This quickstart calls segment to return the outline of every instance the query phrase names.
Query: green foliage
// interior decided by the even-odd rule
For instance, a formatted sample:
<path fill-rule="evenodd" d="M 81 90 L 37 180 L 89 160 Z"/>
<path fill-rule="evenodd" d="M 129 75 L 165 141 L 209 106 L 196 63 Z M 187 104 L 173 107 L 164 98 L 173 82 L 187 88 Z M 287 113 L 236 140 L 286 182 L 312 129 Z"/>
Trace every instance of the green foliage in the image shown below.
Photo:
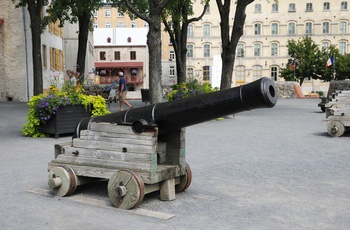
<path fill-rule="evenodd" d="M 217 87 L 213 88 L 212 88 L 211 84 L 207 83 L 200 84 L 197 80 L 191 80 L 185 83 L 176 84 L 172 86 L 172 91 L 169 93 L 168 98 L 169 101 L 176 100 L 180 99 L 194 96 L 212 92 L 216 91 L 219 89 Z"/>
<path fill-rule="evenodd" d="M 301 86 L 305 78 L 319 79 L 325 81 L 329 81 L 334 79 L 339 80 L 343 80 L 349 78 L 350 74 L 350 68 L 348 64 L 350 60 L 350 54 L 340 55 L 338 50 L 332 45 L 326 49 L 320 50 L 318 46 L 313 41 L 310 37 L 305 37 L 297 41 L 293 40 L 288 41 L 287 48 L 288 46 L 288 52 L 291 58 L 288 61 L 285 68 L 281 68 L 281 77 L 288 81 L 299 80 Z M 326 68 L 326 62 L 333 54 L 336 60 L 336 64 L 330 67 Z M 292 63 L 294 59 L 296 63 L 294 70 L 292 67 Z M 334 72 L 337 74 L 334 77 Z"/>
<path fill-rule="evenodd" d="M 46 94 L 40 94 L 31 98 L 28 104 L 29 108 L 27 119 L 27 123 L 23 125 L 22 132 L 25 136 L 36 137 L 45 137 L 45 134 L 41 133 L 40 129 L 40 125 L 48 122 L 56 113 L 60 107 L 68 105 L 83 105 L 85 109 L 91 111 L 92 116 L 101 116 L 109 113 L 106 107 L 106 103 L 103 97 L 99 96 L 85 95 L 82 88 L 74 79 L 77 74 L 71 71 L 67 71 L 67 77 L 65 78 L 61 88 L 59 88 L 59 75 L 54 75 L 50 80 L 50 91 Z"/>

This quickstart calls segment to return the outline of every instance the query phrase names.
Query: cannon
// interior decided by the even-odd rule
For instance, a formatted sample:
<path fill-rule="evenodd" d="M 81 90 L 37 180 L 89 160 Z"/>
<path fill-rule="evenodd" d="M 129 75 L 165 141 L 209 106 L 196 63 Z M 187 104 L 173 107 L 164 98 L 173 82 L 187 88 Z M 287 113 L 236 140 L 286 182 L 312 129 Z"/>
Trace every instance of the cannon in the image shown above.
<path fill-rule="evenodd" d="M 71 142 L 55 145 L 55 159 L 48 163 L 49 179 L 49 185 L 57 196 L 66 196 L 72 194 L 78 185 L 89 182 L 89 179 L 102 180 L 108 180 L 108 195 L 111 201 L 117 208 L 128 209 L 136 207 L 142 202 L 144 195 L 156 191 L 160 191 L 160 200 L 175 200 L 175 193 L 182 192 L 190 186 L 192 178 L 192 172 L 185 158 L 185 137 L 186 127 L 217 118 L 257 108 L 272 108 L 277 102 L 277 93 L 273 81 L 267 78 L 262 78 L 251 83 L 233 88 L 195 96 L 188 98 L 150 105 L 102 116 L 83 119 L 77 126 Z"/>

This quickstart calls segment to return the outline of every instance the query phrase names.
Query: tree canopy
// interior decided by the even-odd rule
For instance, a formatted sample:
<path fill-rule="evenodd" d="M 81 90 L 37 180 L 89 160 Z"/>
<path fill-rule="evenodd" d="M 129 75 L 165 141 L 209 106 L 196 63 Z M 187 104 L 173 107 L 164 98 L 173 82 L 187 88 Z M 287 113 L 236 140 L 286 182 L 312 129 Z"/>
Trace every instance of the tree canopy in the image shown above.
<path fill-rule="evenodd" d="M 84 80 L 84 76 L 86 55 L 88 36 L 89 31 L 92 27 L 92 23 L 93 13 L 105 4 L 99 0 L 91 0 L 87 1 L 83 0 L 52 0 L 52 1 L 48 10 L 49 16 L 45 17 L 47 22 L 55 22 L 60 19 L 60 26 L 63 26 L 66 21 L 70 23 L 78 23 L 79 28 L 78 39 L 78 49 L 76 65 L 76 71 L 80 73 L 79 76 L 78 83 L 82 84 Z"/>
<path fill-rule="evenodd" d="M 281 68 L 281 77 L 286 80 L 293 81 L 299 81 L 299 84 L 302 85 L 305 79 L 319 79 L 324 81 L 337 80 L 341 80 L 349 78 L 350 74 L 350 69 L 349 64 L 350 56 L 349 54 L 341 55 L 338 50 L 332 45 L 326 49 L 320 50 L 319 46 L 309 37 L 303 37 L 297 41 L 295 40 L 289 40 L 287 45 L 290 58 L 287 63 L 285 68 Z M 333 56 L 336 63 L 335 63 L 328 67 L 326 67 L 326 63 L 331 56 Z"/>

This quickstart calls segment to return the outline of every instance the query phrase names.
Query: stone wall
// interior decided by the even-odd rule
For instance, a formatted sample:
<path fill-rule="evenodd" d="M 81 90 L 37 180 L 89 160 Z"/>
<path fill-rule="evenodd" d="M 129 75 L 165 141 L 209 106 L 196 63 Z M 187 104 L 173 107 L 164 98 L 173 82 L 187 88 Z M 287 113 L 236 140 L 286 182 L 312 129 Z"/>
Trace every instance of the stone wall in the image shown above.
<path fill-rule="evenodd" d="M 16 8 L 12 1 L 3 1 L 1 7 L 3 8 L 0 12 L 0 18 L 4 19 L 4 23 L 0 28 L 0 79 L 0 101 L 8 100 L 19 101 L 27 101 L 27 62 L 26 47 L 24 23 L 23 12 L 23 8 Z"/>
<path fill-rule="evenodd" d="M 296 84 L 299 84 L 295 82 L 275 82 L 275 85 L 277 89 L 278 93 L 278 97 L 282 99 L 285 99 L 296 98 L 296 95 L 293 87 L 295 83 Z"/>

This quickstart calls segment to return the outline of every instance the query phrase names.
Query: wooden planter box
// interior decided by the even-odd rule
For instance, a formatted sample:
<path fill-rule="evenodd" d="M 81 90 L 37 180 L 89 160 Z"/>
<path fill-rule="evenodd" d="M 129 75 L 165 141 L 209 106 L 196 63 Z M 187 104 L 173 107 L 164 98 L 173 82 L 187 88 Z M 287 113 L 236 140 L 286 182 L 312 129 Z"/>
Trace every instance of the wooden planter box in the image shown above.
<path fill-rule="evenodd" d="M 42 124 L 41 127 L 41 132 L 43 133 L 50 134 L 54 134 L 55 138 L 59 138 L 60 133 L 61 134 L 70 134 L 74 133 L 76 127 L 80 121 L 84 118 L 91 117 L 91 111 L 86 111 L 84 107 L 81 105 L 74 106 L 70 105 L 65 106 L 61 107 L 57 110 L 56 116 L 55 114 L 46 124 Z"/>

